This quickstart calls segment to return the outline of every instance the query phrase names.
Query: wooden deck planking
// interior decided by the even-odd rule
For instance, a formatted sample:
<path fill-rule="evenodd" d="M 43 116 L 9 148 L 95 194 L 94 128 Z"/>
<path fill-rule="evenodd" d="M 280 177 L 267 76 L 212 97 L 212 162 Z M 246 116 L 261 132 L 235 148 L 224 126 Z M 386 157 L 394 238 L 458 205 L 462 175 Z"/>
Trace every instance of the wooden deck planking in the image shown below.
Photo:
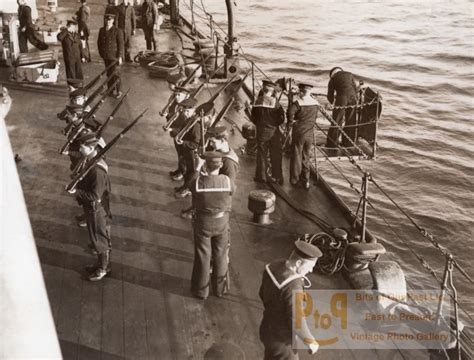
<path fill-rule="evenodd" d="M 102 325 L 101 330 L 102 334 L 101 351 L 105 353 L 122 357 L 125 355 L 124 346 L 125 342 L 124 327 L 124 293 L 122 277 L 121 254 L 116 252 L 112 252 L 112 270 L 117 279 L 113 278 L 108 279 L 103 285 L 103 304 Z"/>

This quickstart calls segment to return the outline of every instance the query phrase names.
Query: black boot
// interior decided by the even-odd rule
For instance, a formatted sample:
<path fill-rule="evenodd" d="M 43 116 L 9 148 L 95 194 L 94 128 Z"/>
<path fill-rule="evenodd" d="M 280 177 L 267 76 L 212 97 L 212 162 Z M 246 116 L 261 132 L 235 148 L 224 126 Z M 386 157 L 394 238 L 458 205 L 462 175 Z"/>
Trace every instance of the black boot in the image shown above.
<path fill-rule="evenodd" d="M 90 275 L 88 279 L 93 282 L 98 281 L 99 281 L 109 274 L 111 270 L 109 267 L 110 257 L 110 250 L 106 251 L 106 252 L 99 254 L 99 259 L 100 265 L 93 274 Z"/>

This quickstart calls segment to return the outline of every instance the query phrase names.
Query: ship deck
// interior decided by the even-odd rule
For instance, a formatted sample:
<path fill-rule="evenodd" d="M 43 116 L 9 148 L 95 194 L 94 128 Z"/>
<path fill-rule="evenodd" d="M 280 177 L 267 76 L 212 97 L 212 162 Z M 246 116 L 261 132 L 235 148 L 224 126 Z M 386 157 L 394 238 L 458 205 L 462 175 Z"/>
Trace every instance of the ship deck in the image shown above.
<path fill-rule="evenodd" d="M 163 120 L 157 115 L 169 97 L 166 81 L 150 78 L 144 68 L 134 64 L 121 66 L 123 89 L 132 89 L 118 115 L 109 125 L 105 133 L 106 140 L 112 137 L 145 108 L 150 108 L 142 120 L 115 146 L 107 157 L 112 185 L 111 209 L 113 214 L 112 237 L 112 273 L 101 282 L 91 283 L 84 279 L 84 266 L 96 260 L 87 247 L 87 231 L 77 227 L 74 218 L 81 211 L 75 200 L 63 190 L 69 179 L 69 159 L 59 155 L 57 149 L 66 141 L 60 130 L 65 126 L 55 117 L 67 102 L 66 90 L 60 95 L 14 89 L 10 91 L 13 99 L 12 109 L 6 120 L 14 152 L 19 154 L 23 160 L 17 166 L 23 188 L 61 348 L 65 359 L 263 359 L 263 347 L 259 340 L 258 331 L 263 309 L 258 292 L 265 263 L 288 255 L 296 238 L 301 234 L 319 232 L 319 227 L 297 213 L 282 200 L 278 198 L 272 224 L 264 226 L 253 223 L 247 207 L 247 198 L 250 190 L 267 187 L 253 182 L 254 158 L 242 155 L 231 219 L 230 293 L 223 298 L 209 297 L 206 302 L 193 298 L 190 293 L 190 282 L 193 259 L 193 246 L 191 222 L 180 217 L 180 210 L 189 206 L 190 199 L 176 200 L 173 195 L 174 182 L 167 175 L 176 166 L 176 157 L 171 139 L 162 129 Z M 344 216 L 321 189 L 314 186 L 308 191 L 284 185 L 284 189 L 299 204 L 335 226 L 348 226 Z M 428 359 L 427 353 L 421 351 L 381 350 L 322 350 L 317 356 L 326 359 Z M 315 273 L 310 275 L 314 288 L 331 289 L 350 287 L 341 276 L 326 277 Z M 174 49 L 181 44 L 172 30 L 163 30 L 160 34 L 160 50 Z M 103 70 L 102 63 L 94 62 L 83 66 L 88 79 Z M 97 116 L 102 121 L 118 100 L 107 100 Z M 236 130 L 229 140 L 236 150 L 245 142 Z M 228 115 L 238 126 L 245 120 L 234 108 Z M 72 7 L 77 5 L 71 1 L 62 3 L 61 14 L 72 14 Z M 135 48 L 144 48 L 143 34 L 139 32 L 135 38 Z M 199 95 L 200 102 L 206 101 L 210 94 L 205 90 Z M 102 14 L 99 5 L 92 4 L 93 12 Z M 224 93 L 217 103 L 218 110 L 226 99 Z M 98 26 L 99 16 L 95 15 L 92 22 Z M 218 86 L 210 84 L 209 91 L 214 91 Z M 91 38 L 91 48 L 95 48 L 95 39 Z M 310 357 L 304 352 L 300 352 L 303 359 Z"/>

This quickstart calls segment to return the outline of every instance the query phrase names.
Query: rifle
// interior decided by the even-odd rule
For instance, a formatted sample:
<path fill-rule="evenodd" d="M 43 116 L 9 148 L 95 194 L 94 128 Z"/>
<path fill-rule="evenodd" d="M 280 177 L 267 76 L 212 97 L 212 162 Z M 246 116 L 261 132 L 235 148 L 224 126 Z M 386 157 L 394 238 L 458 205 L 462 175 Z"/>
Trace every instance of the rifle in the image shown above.
<path fill-rule="evenodd" d="M 130 88 L 122 97 L 119 102 L 115 107 L 104 123 L 99 127 L 96 133 L 96 139 L 100 139 L 103 132 L 105 128 L 111 120 L 113 120 L 114 115 L 115 115 L 123 103 L 124 99 L 128 94 L 130 90 Z M 70 175 L 74 178 L 77 175 L 79 170 L 84 166 L 88 158 L 84 156 L 77 164 L 72 171 L 72 175 Z"/>
<path fill-rule="evenodd" d="M 61 155 L 66 155 L 68 150 L 70 146 L 83 130 L 85 126 L 86 121 L 91 118 L 94 114 L 100 107 L 105 101 L 105 97 L 114 89 L 119 80 L 117 79 L 114 84 L 114 85 L 110 87 L 102 97 L 86 116 L 82 119 L 81 123 L 73 130 L 67 134 L 68 138 L 65 144 L 58 150 Z"/>
<path fill-rule="evenodd" d="M 74 191 L 78 183 L 83 180 L 88 173 L 98 162 L 110 149 L 116 142 L 123 138 L 126 133 L 133 127 L 148 110 L 147 108 L 118 134 L 102 149 L 89 161 L 87 163 L 81 173 L 80 173 L 67 185 L 65 189 L 70 193 L 74 193 Z"/>
<path fill-rule="evenodd" d="M 104 122 L 98 129 L 96 135 L 96 136 L 98 140 L 101 136 L 105 128 L 108 124 L 114 117 L 116 113 L 117 113 L 124 101 L 130 91 L 130 88 L 122 97 L 118 103 L 116 105 L 110 114 Z"/>
<path fill-rule="evenodd" d="M 163 127 L 163 129 L 164 131 L 168 131 L 173 123 L 177 120 L 181 112 L 181 110 L 177 109 L 173 115 L 167 122 Z M 191 98 L 195 97 L 200 93 L 204 86 L 204 83 L 194 90 L 190 97 Z"/>
<path fill-rule="evenodd" d="M 116 75 L 116 72 L 115 72 L 112 74 L 103 81 L 95 90 L 91 95 L 85 102 L 83 106 L 84 106 L 84 108 L 92 103 L 97 96 L 103 91 L 103 88 L 108 82 L 112 77 Z"/>
<path fill-rule="evenodd" d="M 178 133 L 175 138 L 176 143 L 180 145 L 183 143 L 183 138 L 192 128 L 199 120 L 202 117 L 211 111 L 214 107 L 214 102 L 220 94 L 223 91 L 230 85 L 237 75 L 234 75 L 231 79 L 226 82 L 208 101 L 198 106 L 196 110 L 197 115 L 184 126 Z"/>
<path fill-rule="evenodd" d="M 168 101 L 164 108 L 160 111 L 159 115 L 161 116 L 165 116 L 168 114 L 168 110 L 171 106 L 175 104 L 174 91 L 170 96 Z M 186 86 L 190 82 L 192 77 L 199 68 L 198 66 L 188 78 L 184 80 L 181 86 Z M 211 79 L 224 64 L 221 64 L 218 68 L 214 70 L 214 71 L 211 75 L 210 74 L 208 79 Z M 211 54 L 203 61 L 205 62 L 212 54 Z M 209 80 L 206 80 L 206 84 L 207 82 Z M 202 65 L 203 64 L 199 65 L 202 66 Z"/>
<path fill-rule="evenodd" d="M 86 85 L 84 86 L 84 90 L 88 90 L 93 87 L 106 72 L 117 63 L 115 61 L 110 64 L 99 74 L 94 78 Z"/>
<path fill-rule="evenodd" d="M 209 127 L 211 128 L 215 127 L 218 122 L 223 118 L 235 100 L 234 96 L 235 96 L 244 83 L 246 79 L 250 73 L 251 70 L 248 70 L 244 77 L 240 80 L 239 84 L 233 90 L 230 96 L 230 98 L 221 110 L 214 121 Z"/>
<path fill-rule="evenodd" d="M 85 102 L 84 101 L 83 107 L 84 109 L 91 104 L 94 100 L 100 93 L 103 89 L 104 85 L 115 75 L 115 71 L 114 74 L 111 75 L 99 86 L 97 88 Z M 65 117 L 67 113 L 67 108 L 65 108 L 59 113 L 57 113 L 57 117 L 61 120 L 65 120 Z"/>

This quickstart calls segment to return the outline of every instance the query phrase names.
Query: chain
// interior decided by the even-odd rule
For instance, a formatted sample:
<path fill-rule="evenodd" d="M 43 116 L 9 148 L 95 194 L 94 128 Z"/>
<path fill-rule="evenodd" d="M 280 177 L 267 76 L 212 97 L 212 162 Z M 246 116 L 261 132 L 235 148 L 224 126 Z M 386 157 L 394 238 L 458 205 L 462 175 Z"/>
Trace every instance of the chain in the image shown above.
<path fill-rule="evenodd" d="M 342 106 L 338 106 L 330 104 L 327 107 L 328 110 L 333 110 L 358 109 L 362 109 L 367 106 L 369 106 L 377 102 L 377 96 L 370 101 L 371 102 L 366 103 L 351 105 Z"/>

